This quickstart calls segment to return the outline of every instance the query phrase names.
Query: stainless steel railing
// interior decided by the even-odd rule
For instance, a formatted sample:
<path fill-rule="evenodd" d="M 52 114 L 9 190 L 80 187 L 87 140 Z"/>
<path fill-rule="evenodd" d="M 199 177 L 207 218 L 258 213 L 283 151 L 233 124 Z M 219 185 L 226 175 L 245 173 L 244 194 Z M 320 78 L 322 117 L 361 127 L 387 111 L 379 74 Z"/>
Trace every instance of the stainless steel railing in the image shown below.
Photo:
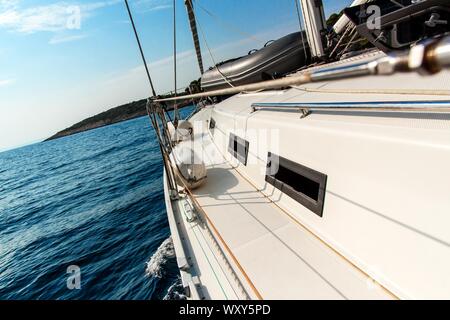
<path fill-rule="evenodd" d="M 427 112 L 450 113 L 450 100 L 444 100 L 440 101 L 391 101 L 357 102 L 334 102 L 312 103 L 304 103 L 300 102 L 296 103 L 256 103 L 252 104 L 253 111 L 264 109 L 284 110 L 286 109 L 297 110 L 302 113 L 302 118 L 308 115 L 313 111 L 374 111 L 381 112 L 385 111 L 420 112 Z"/>

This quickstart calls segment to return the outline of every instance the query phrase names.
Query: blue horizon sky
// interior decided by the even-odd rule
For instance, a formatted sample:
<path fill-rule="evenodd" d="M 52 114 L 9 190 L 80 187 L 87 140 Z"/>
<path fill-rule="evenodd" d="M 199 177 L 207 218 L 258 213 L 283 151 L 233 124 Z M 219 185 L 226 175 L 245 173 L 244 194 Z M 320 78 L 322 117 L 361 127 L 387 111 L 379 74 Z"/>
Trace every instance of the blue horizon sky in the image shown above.
<path fill-rule="evenodd" d="M 3 40 L 0 46 L 0 152 L 39 141 L 85 118 L 119 105 L 150 96 L 148 84 L 123 0 L 0 0 L 0 35 Z M 299 29 L 294 0 L 194 0 L 198 22 L 205 35 L 216 62 L 247 53 L 251 49 L 260 47 L 266 42 Z M 157 92 L 163 93 L 173 90 L 173 57 L 172 0 L 129 0 Z M 200 77 L 183 0 L 177 0 L 177 31 L 178 87 L 184 87 L 192 80 Z M 352 2 L 351 0 L 324 0 L 326 15 L 338 11 Z M 205 68 L 214 65 L 201 38 Z M 75 18 L 80 12 L 79 28 Z M 212 18 L 202 7 L 214 14 Z"/>

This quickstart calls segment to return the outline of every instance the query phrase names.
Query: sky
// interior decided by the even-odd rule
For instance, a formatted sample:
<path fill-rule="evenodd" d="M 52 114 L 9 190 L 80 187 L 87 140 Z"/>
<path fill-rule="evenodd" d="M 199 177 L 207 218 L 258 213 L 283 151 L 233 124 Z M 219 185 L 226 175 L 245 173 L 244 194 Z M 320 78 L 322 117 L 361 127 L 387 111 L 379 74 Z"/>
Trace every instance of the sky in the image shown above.
<path fill-rule="evenodd" d="M 0 152 L 9 149 L 40 141 L 77 122 L 113 107 L 150 96 L 149 86 L 123 0 L 0 0 Z M 194 0 L 205 68 L 226 59 L 246 54 L 249 50 L 260 47 L 266 42 L 298 30 L 299 26 L 294 0 Z M 156 90 L 160 94 L 173 90 L 173 0 L 129 0 Z M 184 87 L 192 80 L 200 77 L 183 0 L 176 0 L 178 88 Z M 326 16 L 350 4 L 352 0 L 324 0 Z"/>

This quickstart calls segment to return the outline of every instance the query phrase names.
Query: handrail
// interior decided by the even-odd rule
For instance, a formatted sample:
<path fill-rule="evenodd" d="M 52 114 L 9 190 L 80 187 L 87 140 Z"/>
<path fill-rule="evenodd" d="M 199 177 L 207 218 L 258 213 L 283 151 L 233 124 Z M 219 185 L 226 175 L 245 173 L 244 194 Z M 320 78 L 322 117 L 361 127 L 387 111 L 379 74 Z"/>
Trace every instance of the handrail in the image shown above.
<path fill-rule="evenodd" d="M 361 102 L 331 102 L 309 103 L 297 102 L 299 103 L 256 103 L 252 104 L 253 113 L 259 109 L 297 109 L 302 113 L 302 117 L 309 115 L 313 110 L 320 111 L 374 111 L 381 112 L 385 111 L 420 112 L 450 113 L 450 100 L 438 100 L 434 101 L 383 101 Z"/>

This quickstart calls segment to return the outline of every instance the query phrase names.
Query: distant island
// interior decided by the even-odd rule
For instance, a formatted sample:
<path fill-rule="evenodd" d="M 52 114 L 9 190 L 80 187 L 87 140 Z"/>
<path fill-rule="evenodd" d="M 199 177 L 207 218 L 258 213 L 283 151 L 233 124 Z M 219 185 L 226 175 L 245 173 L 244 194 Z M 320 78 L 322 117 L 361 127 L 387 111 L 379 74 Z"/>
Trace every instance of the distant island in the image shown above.
<path fill-rule="evenodd" d="M 146 107 L 147 98 L 142 100 L 136 101 L 110 109 L 75 124 L 74 125 L 59 132 L 44 141 L 52 140 L 67 136 L 101 127 L 128 120 L 143 116 L 147 114 Z M 193 80 L 183 94 L 179 94 L 180 97 L 187 94 L 200 92 L 200 80 Z M 191 104 L 191 101 L 176 104 L 180 109 Z M 167 94 L 159 97 L 164 98 L 172 97 L 174 94 Z M 172 110 L 174 106 L 171 104 L 167 104 L 167 110 Z"/>

